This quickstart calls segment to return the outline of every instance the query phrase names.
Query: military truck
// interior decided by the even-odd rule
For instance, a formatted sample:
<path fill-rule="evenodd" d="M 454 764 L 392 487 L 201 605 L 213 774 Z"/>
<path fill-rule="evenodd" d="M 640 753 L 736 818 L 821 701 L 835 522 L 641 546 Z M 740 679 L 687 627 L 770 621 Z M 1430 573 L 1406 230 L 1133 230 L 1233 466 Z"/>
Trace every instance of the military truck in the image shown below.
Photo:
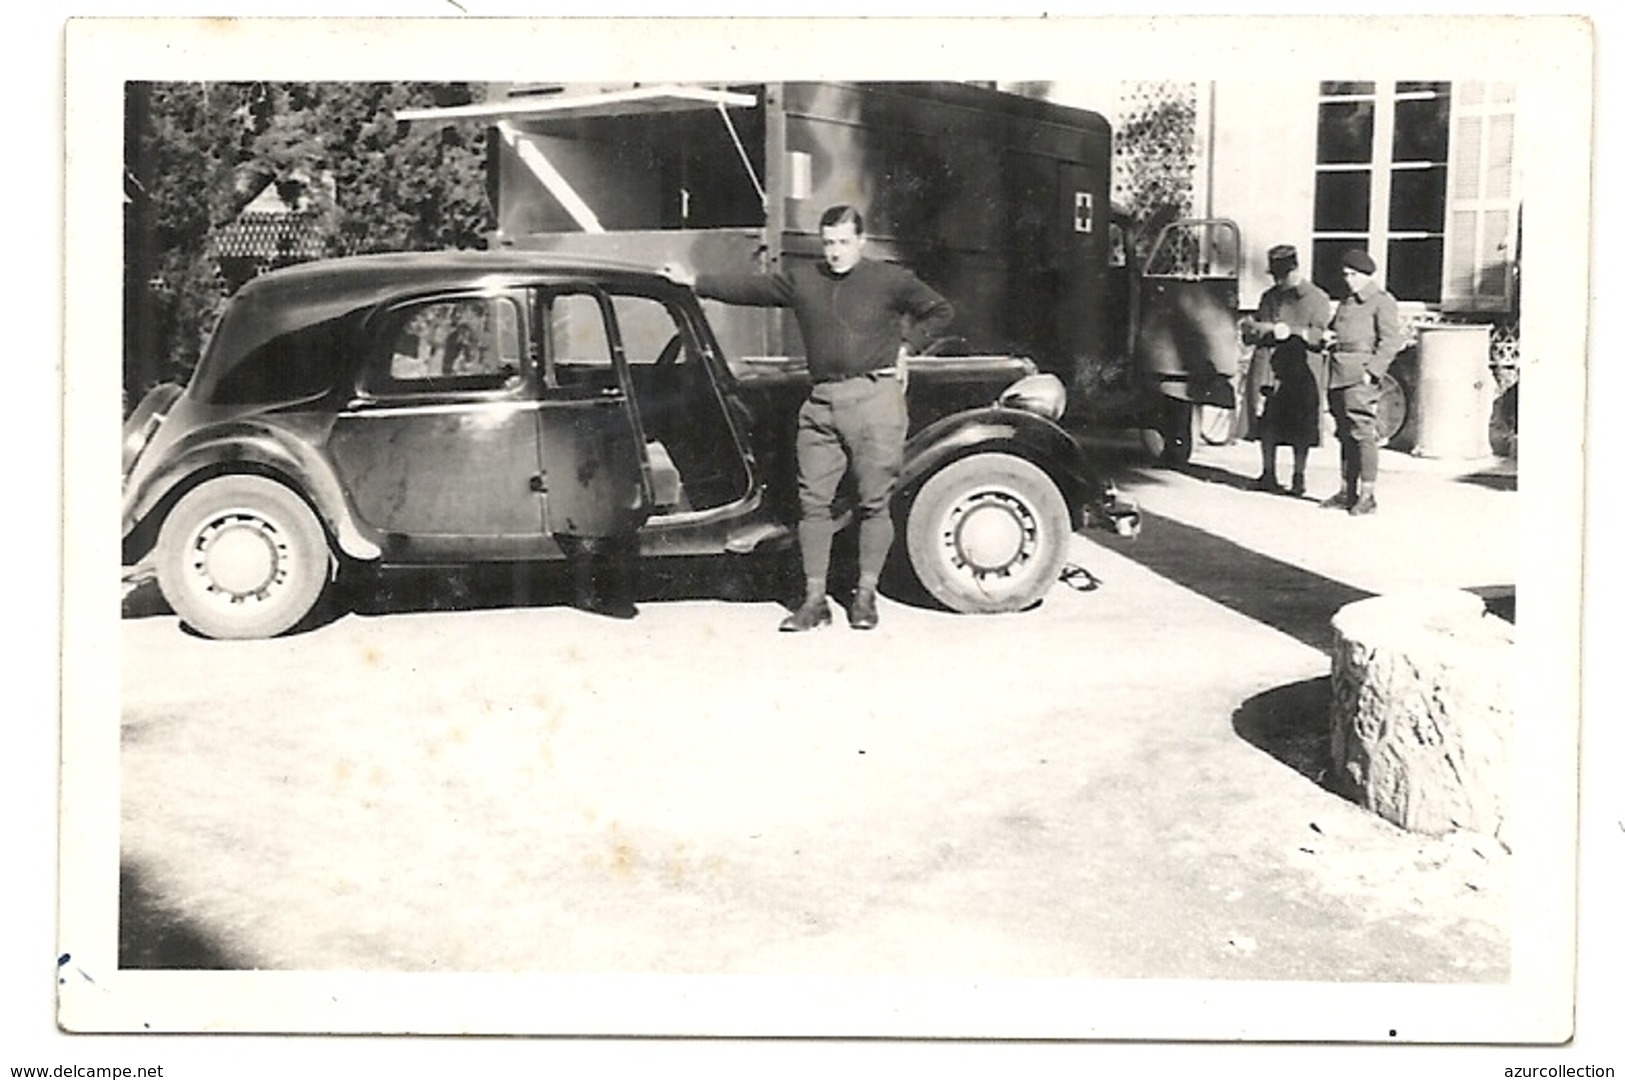
<path fill-rule="evenodd" d="M 489 180 L 497 219 L 495 245 L 656 265 L 676 260 L 703 272 L 763 271 L 819 257 L 818 215 L 831 204 L 852 203 L 865 214 L 871 256 L 904 263 L 955 304 L 953 334 L 928 350 L 944 357 L 1021 355 L 1061 378 L 1071 392 L 1071 421 L 1154 429 L 1164 456 L 1180 461 L 1190 453 L 1194 405 L 1231 409 L 1239 349 L 1235 330 L 1241 237 L 1230 220 L 1154 221 L 1154 235 L 1133 235 L 1133 222 L 1111 205 L 1112 131 L 1099 113 L 963 82 L 786 82 L 719 85 L 614 85 L 493 84 L 479 105 L 402 111 L 397 118 L 416 123 L 482 123 L 491 126 Z M 789 312 L 707 303 L 707 315 L 726 355 L 743 366 L 793 362 L 805 352 Z M 1127 393 L 1103 395 L 1091 372 L 1129 372 Z"/>

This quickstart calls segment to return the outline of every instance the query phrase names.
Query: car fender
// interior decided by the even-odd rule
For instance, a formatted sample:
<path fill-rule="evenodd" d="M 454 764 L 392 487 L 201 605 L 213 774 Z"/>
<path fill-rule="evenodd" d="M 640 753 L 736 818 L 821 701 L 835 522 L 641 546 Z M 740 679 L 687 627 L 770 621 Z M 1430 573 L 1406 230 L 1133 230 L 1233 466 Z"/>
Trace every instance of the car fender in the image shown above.
<path fill-rule="evenodd" d="M 267 416 L 213 424 L 193 430 L 164 451 L 164 460 L 140 480 L 136 491 L 126 493 L 124 527 L 126 536 L 144 524 L 155 511 L 164 511 L 188 489 L 211 477 L 237 471 L 274 475 L 305 497 L 346 556 L 365 561 L 376 560 L 383 552 L 376 538 L 353 514 L 330 463 L 312 447 L 326 440 L 321 431 L 294 433 Z"/>
<path fill-rule="evenodd" d="M 1005 452 L 1027 459 L 1045 471 L 1056 483 L 1077 522 L 1084 508 L 1107 497 L 1112 491 L 1095 470 L 1076 439 L 1052 421 L 1017 408 L 993 406 L 954 414 L 937 420 L 909 438 L 905 448 L 904 463 L 899 479 L 899 490 L 911 490 L 949 462 L 980 452 Z"/>

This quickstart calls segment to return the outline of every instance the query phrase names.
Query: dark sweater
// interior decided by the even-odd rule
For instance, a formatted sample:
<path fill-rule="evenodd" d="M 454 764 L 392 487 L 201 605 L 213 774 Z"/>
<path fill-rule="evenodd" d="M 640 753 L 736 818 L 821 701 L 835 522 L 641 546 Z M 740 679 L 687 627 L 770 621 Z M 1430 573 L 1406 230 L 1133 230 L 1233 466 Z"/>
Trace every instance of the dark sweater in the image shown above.
<path fill-rule="evenodd" d="M 914 351 L 941 334 L 953 317 L 952 305 L 906 269 L 889 263 L 862 259 L 845 275 L 837 275 L 824 263 L 792 266 L 788 271 L 766 275 L 698 274 L 694 289 L 699 295 L 735 304 L 788 307 L 794 310 L 806 348 L 810 376 L 814 382 L 895 367 L 899 348 L 905 339 Z M 904 317 L 912 321 L 905 328 Z"/>

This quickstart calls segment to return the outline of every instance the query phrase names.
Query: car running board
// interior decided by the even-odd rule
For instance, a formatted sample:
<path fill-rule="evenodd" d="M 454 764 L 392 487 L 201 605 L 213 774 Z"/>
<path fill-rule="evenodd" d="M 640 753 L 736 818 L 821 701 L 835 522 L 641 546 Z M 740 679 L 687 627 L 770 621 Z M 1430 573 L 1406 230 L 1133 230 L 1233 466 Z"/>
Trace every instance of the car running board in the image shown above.
<path fill-rule="evenodd" d="M 724 545 L 726 551 L 731 554 L 746 555 L 766 548 L 780 546 L 788 543 L 794 539 L 794 531 L 789 527 L 779 522 L 756 522 L 729 534 Z"/>

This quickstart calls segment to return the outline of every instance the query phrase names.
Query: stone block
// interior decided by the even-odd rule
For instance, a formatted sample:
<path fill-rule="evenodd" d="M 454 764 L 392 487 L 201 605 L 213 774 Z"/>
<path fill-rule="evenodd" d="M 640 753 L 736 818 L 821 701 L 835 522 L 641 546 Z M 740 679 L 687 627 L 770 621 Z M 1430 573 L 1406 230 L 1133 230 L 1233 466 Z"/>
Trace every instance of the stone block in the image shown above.
<path fill-rule="evenodd" d="M 1515 672 L 1513 625 L 1487 612 L 1480 597 L 1456 590 L 1426 590 L 1371 598 L 1345 606 L 1331 620 L 1334 632 L 1331 758 L 1333 780 L 1365 807 L 1407 830 L 1434 836 L 1465 829 L 1502 839 L 1508 811 Z"/>

